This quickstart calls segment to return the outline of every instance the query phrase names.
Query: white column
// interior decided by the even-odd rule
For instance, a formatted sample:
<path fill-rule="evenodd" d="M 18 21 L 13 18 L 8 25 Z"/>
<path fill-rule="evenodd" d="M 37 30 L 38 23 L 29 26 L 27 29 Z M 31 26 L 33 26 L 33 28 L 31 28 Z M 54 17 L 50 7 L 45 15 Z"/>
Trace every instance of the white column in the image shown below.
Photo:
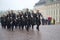
<path fill-rule="evenodd" d="M 54 18 L 55 16 L 55 23 L 57 21 L 56 18 L 56 4 L 53 5 L 55 6 L 54 9 L 55 13 Z"/>
<path fill-rule="evenodd" d="M 60 21 L 60 7 L 59 8 L 59 23 Z M 60 6 L 60 4 L 58 5 Z"/>

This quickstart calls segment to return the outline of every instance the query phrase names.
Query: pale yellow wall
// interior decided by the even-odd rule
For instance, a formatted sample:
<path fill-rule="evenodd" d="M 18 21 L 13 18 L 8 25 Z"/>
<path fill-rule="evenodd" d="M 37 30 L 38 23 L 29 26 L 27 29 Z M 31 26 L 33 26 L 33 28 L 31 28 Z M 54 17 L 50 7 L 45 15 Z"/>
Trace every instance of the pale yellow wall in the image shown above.
<path fill-rule="evenodd" d="M 58 2 L 57 4 L 53 4 L 42 6 L 41 5 L 36 7 L 35 8 L 36 11 L 37 9 L 40 10 L 40 11 L 46 19 L 48 17 L 50 16 L 56 20 L 56 23 L 60 22 L 60 4 Z"/>

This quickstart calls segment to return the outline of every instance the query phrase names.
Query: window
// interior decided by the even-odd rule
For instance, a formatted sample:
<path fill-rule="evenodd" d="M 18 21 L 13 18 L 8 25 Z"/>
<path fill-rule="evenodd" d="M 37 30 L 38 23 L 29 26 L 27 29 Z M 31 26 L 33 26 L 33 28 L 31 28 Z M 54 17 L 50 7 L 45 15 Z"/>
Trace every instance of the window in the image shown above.
<path fill-rule="evenodd" d="M 50 0 L 48 1 L 53 2 L 55 0 Z"/>

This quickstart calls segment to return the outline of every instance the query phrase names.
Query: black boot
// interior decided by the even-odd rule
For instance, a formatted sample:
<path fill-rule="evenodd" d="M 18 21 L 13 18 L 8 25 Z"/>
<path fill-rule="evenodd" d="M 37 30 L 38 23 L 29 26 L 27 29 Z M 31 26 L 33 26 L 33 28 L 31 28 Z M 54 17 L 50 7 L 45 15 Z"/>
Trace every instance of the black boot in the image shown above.
<path fill-rule="evenodd" d="M 39 26 L 38 26 L 36 28 L 39 32 Z"/>

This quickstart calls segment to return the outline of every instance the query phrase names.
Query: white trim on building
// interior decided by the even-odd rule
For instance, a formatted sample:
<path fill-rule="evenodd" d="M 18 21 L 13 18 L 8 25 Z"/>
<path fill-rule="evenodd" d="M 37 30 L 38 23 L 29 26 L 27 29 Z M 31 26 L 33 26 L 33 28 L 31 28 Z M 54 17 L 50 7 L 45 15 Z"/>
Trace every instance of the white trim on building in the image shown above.
<path fill-rule="evenodd" d="M 45 18 L 51 17 L 55 19 L 56 23 L 60 23 L 60 3 L 55 3 L 51 4 L 48 4 L 44 5 L 40 6 L 42 5 L 34 7 L 34 10 L 40 10 L 40 11 L 43 15 Z"/>

